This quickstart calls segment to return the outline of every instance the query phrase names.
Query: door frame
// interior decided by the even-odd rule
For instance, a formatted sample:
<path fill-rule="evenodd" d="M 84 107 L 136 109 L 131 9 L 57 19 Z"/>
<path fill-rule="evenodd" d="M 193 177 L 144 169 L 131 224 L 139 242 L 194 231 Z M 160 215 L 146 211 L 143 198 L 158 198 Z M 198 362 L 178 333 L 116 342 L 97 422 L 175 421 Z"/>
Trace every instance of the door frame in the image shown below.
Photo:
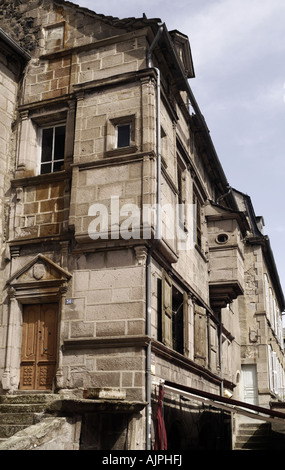
<path fill-rule="evenodd" d="M 250 364 L 243 364 L 241 365 L 242 387 L 242 397 L 244 402 L 253 404 L 254 405 L 258 405 L 258 383 L 257 370 L 257 366 L 254 362 Z M 252 393 L 251 397 L 247 397 L 245 394 L 246 388 L 245 380 L 245 375 L 246 369 L 251 370 L 252 374 L 251 375 L 253 380 L 252 381 L 252 385 L 251 387 Z"/>
<path fill-rule="evenodd" d="M 62 323 L 61 319 L 65 308 L 65 300 L 69 282 L 72 276 L 69 272 L 65 270 L 43 255 L 39 254 L 32 260 L 26 264 L 11 277 L 7 283 L 7 293 L 9 301 L 6 353 L 5 369 L 2 378 L 2 384 L 3 390 L 11 391 L 19 389 L 20 379 L 21 349 L 22 345 L 23 309 L 23 305 L 31 304 L 58 303 L 58 320 L 57 343 L 56 376 L 54 381 L 53 390 L 63 388 L 62 357 L 62 339 Z"/>
<path fill-rule="evenodd" d="M 57 367 L 58 335 L 58 316 L 59 306 L 57 301 L 52 303 L 40 303 L 24 304 L 22 311 L 23 315 L 22 344 L 26 333 L 28 336 L 27 340 L 29 341 L 28 329 L 24 330 L 25 320 L 26 320 L 25 315 L 28 315 L 28 307 L 37 307 L 33 325 L 32 339 L 34 346 L 34 355 L 33 359 L 25 358 L 23 356 L 23 348 L 21 348 L 20 378 L 19 389 L 21 390 L 34 391 L 36 392 L 41 390 L 50 391 L 53 387 Z M 46 340 L 46 336 L 42 337 L 43 333 L 48 333 L 47 332 L 47 325 L 42 325 L 41 323 L 45 313 L 45 306 L 53 306 L 54 314 L 53 324 L 51 330 L 48 334 L 49 336 L 52 331 L 55 335 L 54 348 L 54 353 L 52 359 L 48 360 L 48 357 L 41 358 L 41 350 L 44 351 L 43 347 Z M 43 366 L 49 367 L 52 366 L 53 372 L 52 387 L 40 387 L 40 378 L 41 374 L 40 371 Z M 28 376 L 33 380 L 33 388 L 29 388 L 27 384 L 25 386 L 23 376 L 26 369 L 27 373 L 32 366 L 32 374 Z M 42 330 L 43 326 L 45 328 L 44 332 Z"/>

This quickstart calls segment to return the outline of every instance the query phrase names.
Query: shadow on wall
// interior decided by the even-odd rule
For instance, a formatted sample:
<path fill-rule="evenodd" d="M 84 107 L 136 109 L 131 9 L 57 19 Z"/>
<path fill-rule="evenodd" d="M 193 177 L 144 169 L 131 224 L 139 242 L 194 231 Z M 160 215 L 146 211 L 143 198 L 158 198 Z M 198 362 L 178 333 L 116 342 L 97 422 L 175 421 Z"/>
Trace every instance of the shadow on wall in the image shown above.
<path fill-rule="evenodd" d="M 176 408 L 168 406 L 164 406 L 164 416 L 167 434 L 168 446 L 168 451 L 187 450 L 231 450 L 232 446 L 231 429 L 231 415 L 222 410 L 218 410 L 208 407 L 202 405 L 196 406 L 187 405 L 182 407 Z"/>
<path fill-rule="evenodd" d="M 129 423 L 130 417 L 126 414 L 116 414 L 106 413 L 102 414 L 98 413 L 88 413 L 83 416 L 82 423 L 80 450 L 128 450 L 128 441 Z"/>

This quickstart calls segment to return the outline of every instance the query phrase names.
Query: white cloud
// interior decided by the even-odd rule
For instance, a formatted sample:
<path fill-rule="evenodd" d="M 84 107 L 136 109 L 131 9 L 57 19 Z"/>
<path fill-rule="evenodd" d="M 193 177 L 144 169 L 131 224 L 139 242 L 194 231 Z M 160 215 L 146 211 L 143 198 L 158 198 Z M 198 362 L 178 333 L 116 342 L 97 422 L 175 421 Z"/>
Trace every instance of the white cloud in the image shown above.
<path fill-rule="evenodd" d="M 247 62 L 250 57 L 253 61 L 258 53 L 267 53 L 273 48 L 284 48 L 284 42 L 280 41 L 279 31 L 284 29 L 285 4 L 283 0 L 237 0 L 221 0 L 223 1 L 208 2 L 206 8 L 183 21 L 181 26 L 188 31 L 194 45 L 195 62 L 197 67 L 209 67 L 209 63 L 214 64 L 223 62 L 223 71 Z"/>

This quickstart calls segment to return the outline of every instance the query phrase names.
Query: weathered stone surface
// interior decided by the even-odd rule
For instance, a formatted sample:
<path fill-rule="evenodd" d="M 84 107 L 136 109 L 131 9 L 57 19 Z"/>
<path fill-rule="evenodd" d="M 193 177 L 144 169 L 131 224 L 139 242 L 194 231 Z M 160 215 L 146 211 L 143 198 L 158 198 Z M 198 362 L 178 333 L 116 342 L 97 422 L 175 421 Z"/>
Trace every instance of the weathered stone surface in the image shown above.
<path fill-rule="evenodd" d="M 90 399 L 94 398 L 95 399 L 111 399 L 122 400 L 126 398 L 126 391 L 121 389 L 107 388 L 95 388 L 91 389 L 87 389 L 85 393 L 86 397 L 86 398 Z"/>
<path fill-rule="evenodd" d="M 55 417 L 57 418 L 46 418 L 39 423 L 28 427 L 8 439 L 0 444 L 0 450 L 75 450 L 79 450 L 80 424 L 75 419 L 69 418 Z"/>
<path fill-rule="evenodd" d="M 85 419 L 90 425 L 86 448 L 92 447 L 92 433 L 96 435 L 96 444 L 118 448 L 127 442 L 137 449 L 144 445 L 145 416 L 139 416 L 136 424 L 128 426 L 123 415 L 117 421 L 117 429 L 110 439 L 101 439 L 100 430 L 113 426 L 111 417 L 104 417 L 103 412 L 133 413 L 137 410 L 130 402 L 139 402 L 144 407 L 149 376 L 155 381 L 163 379 L 216 393 L 226 384 L 237 398 L 243 395 L 242 367 L 249 365 L 256 367 L 259 401 L 264 406 L 284 388 L 284 353 L 282 347 L 281 311 L 284 303 L 267 240 L 257 229 L 257 220 L 245 195 L 229 189 L 208 134 L 208 130 L 185 81 L 192 64 L 188 39 L 176 31 L 169 34 L 165 29 L 156 45 L 152 66 L 160 68 L 160 89 L 156 70 L 146 63 L 147 52 L 157 29 L 157 20 L 144 18 L 120 20 L 91 12 L 70 2 L 41 0 L 3 0 L 0 4 L 0 27 L 31 55 L 31 59 L 1 35 L 0 71 L 0 234 L 1 269 L 0 282 L 0 373 L 3 392 L 18 391 L 22 371 L 21 350 L 26 322 L 23 305 L 54 302 L 58 304 L 59 329 L 55 344 L 56 374 L 50 382 L 54 390 L 81 390 L 99 388 L 123 389 L 125 398 L 110 406 L 110 400 L 97 402 L 96 415 Z M 67 447 L 62 435 L 72 436 L 73 422 L 56 417 L 16 435 L 8 446 L 31 448 Z M 44 128 L 54 129 L 63 123 L 66 129 L 65 144 L 59 171 L 40 175 Z M 94 401 L 58 401 L 52 404 L 54 412 L 93 413 Z M 6 404 L 7 410 L 43 412 L 46 405 L 39 402 Z M 154 241 L 157 196 L 162 204 L 162 238 Z M 99 238 L 95 229 L 99 203 L 108 219 Z M 128 145 L 122 147 L 117 136 L 122 125 L 128 128 Z M 16 412 L 14 424 L 10 414 L 3 418 L 3 432 L 8 434 L 8 425 L 20 426 Z M 130 230 L 132 209 L 136 209 L 136 237 Z M 180 234 L 191 237 L 191 247 L 180 246 Z M 146 354 L 151 349 L 151 370 L 146 370 Z M 150 207 L 150 218 L 144 221 L 146 204 Z M 171 39 L 179 54 L 166 46 Z M 158 168 L 158 150 L 161 150 L 162 166 Z M 153 385 L 152 396 L 156 404 L 157 390 Z M 147 263 L 150 247 L 150 280 Z M 77 437 L 69 440 L 76 449 Z M 130 428 L 135 435 L 127 436 Z M 167 212 L 166 204 L 174 211 Z"/>

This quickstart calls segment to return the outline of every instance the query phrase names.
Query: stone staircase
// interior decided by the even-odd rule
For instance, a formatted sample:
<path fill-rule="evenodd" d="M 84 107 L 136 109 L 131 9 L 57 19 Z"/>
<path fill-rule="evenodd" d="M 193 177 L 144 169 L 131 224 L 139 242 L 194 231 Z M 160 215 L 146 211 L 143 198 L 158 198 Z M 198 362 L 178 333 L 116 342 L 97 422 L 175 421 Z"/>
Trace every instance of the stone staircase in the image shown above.
<path fill-rule="evenodd" d="M 245 423 L 239 425 L 238 433 L 236 437 L 235 446 L 235 450 L 268 450 L 270 443 L 270 437 L 271 427 L 269 423 L 255 424 Z"/>
<path fill-rule="evenodd" d="M 234 450 L 253 450 L 257 451 L 280 450 L 285 450 L 285 434 L 281 432 L 273 432 L 270 423 L 259 423 L 253 424 L 245 423 L 239 425 L 238 431 L 235 442 Z"/>
<path fill-rule="evenodd" d="M 41 421 L 42 418 L 50 415 L 47 412 L 52 402 L 58 399 L 58 395 L 38 393 L 40 394 L 36 394 L 4 395 L 0 396 L 0 442 L 5 441 L 16 433 L 28 427 Z"/>

